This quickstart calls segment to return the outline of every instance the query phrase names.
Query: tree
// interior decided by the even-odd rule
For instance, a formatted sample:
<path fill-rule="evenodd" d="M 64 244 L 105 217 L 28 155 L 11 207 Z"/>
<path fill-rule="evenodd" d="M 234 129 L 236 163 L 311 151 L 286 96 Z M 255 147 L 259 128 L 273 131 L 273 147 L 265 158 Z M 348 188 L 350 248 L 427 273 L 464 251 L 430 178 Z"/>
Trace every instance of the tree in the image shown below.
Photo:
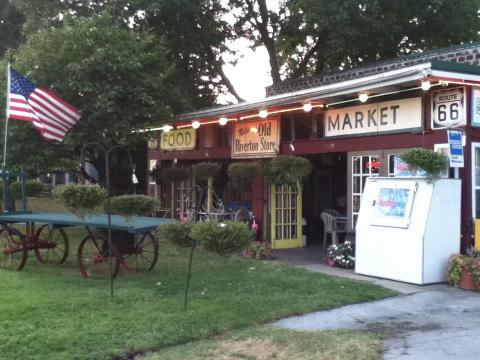
<path fill-rule="evenodd" d="M 110 144 L 118 143 L 135 144 L 139 141 L 140 134 L 133 134 L 131 130 L 140 129 L 159 121 L 169 119 L 174 109 L 182 109 L 189 100 L 183 97 L 176 86 L 176 68 L 167 59 L 167 51 L 160 38 L 146 34 L 140 37 L 114 20 L 108 15 L 86 18 L 66 19 L 64 26 L 41 31 L 29 36 L 28 41 L 16 52 L 12 53 L 13 66 L 30 80 L 55 91 L 64 99 L 82 111 L 82 118 L 66 137 L 64 144 L 54 144 L 45 142 L 30 124 L 17 121 L 10 121 L 9 136 L 9 164 L 14 165 L 29 165 L 45 172 L 62 166 L 62 158 L 76 166 L 81 145 L 94 141 Z M 0 86 L 1 98 L 4 98 L 5 82 Z"/>
<path fill-rule="evenodd" d="M 22 40 L 22 27 L 25 19 L 22 13 L 18 9 L 13 6 L 10 0 L 0 0 L 0 57 L 2 57 L 7 49 L 12 48 L 17 48 Z"/>
<path fill-rule="evenodd" d="M 293 78 L 356 66 L 363 63 L 402 55 L 414 51 L 418 51 L 478 40 L 480 24 L 479 16 L 480 0 L 468 0 L 457 2 L 450 0 L 399 0 L 395 1 L 383 0 L 286 0 L 280 1 L 278 12 L 267 9 L 267 0 L 230 0 L 229 4 L 232 10 L 237 10 L 235 29 L 237 36 L 247 36 L 252 42 L 252 46 L 264 45 L 269 53 L 273 84 L 279 82 L 282 78 Z"/>

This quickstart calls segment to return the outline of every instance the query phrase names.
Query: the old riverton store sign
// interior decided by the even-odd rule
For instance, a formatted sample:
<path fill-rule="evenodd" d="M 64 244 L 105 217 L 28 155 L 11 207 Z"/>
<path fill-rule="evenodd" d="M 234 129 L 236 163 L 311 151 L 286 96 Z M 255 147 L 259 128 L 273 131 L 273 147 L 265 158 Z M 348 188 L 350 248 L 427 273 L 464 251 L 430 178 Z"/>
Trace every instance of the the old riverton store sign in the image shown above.
<path fill-rule="evenodd" d="M 232 158 L 270 157 L 275 156 L 278 152 L 280 139 L 279 126 L 279 119 L 277 118 L 265 119 L 267 120 L 235 123 L 233 129 L 234 136 L 233 137 L 234 140 L 232 148 Z"/>

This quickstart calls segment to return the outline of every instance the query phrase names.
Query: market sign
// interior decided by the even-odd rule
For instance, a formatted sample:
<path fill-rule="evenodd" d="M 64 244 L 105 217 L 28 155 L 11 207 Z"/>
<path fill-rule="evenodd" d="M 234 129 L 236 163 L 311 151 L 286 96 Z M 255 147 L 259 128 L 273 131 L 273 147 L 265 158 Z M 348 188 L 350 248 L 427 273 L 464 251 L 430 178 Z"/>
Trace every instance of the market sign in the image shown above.
<path fill-rule="evenodd" d="M 244 158 L 267 157 L 273 157 L 278 153 L 280 140 L 279 125 L 279 118 L 271 118 L 263 120 L 244 122 L 234 122 L 233 131 L 232 158 Z"/>
<path fill-rule="evenodd" d="M 466 121 L 465 92 L 465 88 L 456 88 L 432 92 L 432 125 L 432 129 L 441 129 L 451 127 L 466 125 Z"/>
<path fill-rule="evenodd" d="M 421 128 L 422 124 L 422 102 L 420 97 L 369 104 L 337 109 L 328 110 L 325 112 L 324 131 L 325 137 L 348 135 L 367 134 L 375 134 L 383 132 L 388 132 L 404 130 L 408 129 Z"/>
<path fill-rule="evenodd" d="M 162 131 L 160 137 L 160 149 L 169 151 L 178 150 L 191 150 L 195 148 L 196 142 L 196 130 L 192 128 L 186 128 L 188 129 L 171 130 L 167 132 Z"/>

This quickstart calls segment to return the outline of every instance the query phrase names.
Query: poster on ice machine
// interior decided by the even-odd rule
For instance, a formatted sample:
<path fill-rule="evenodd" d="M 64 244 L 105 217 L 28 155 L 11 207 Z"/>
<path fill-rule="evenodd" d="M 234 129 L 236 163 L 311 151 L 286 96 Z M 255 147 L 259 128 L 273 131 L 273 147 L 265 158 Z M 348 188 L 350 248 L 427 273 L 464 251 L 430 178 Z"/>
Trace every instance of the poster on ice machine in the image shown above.
<path fill-rule="evenodd" d="M 374 225 L 392 227 L 408 228 L 410 221 L 410 215 L 416 190 L 416 182 L 394 181 L 385 182 L 379 181 L 377 184 L 377 191 L 376 196 L 372 204 L 373 210 L 371 218 L 371 224 Z"/>

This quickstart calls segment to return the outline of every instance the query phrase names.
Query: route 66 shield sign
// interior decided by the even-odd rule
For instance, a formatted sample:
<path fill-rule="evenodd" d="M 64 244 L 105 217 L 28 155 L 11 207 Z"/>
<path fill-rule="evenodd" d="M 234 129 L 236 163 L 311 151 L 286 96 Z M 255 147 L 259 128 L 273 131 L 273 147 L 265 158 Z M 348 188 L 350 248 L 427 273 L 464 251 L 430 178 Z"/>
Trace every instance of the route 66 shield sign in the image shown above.
<path fill-rule="evenodd" d="M 455 88 L 451 89 L 432 92 L 432 129 L 448 128 L 451 127 L 462 126 L 466 124 L 465 97 L 465 88 Z"/>

